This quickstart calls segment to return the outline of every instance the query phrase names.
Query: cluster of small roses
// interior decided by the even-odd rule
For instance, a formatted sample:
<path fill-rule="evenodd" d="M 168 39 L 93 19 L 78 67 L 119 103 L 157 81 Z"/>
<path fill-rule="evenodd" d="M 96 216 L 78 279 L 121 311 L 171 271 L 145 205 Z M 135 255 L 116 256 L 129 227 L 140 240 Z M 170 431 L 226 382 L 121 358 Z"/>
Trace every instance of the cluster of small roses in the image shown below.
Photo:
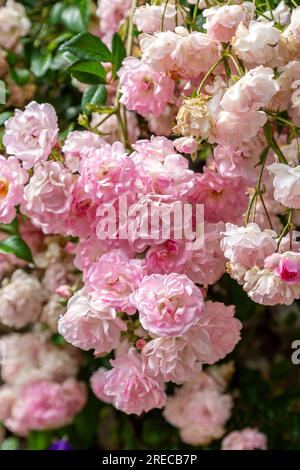
<path fill-rule="evenodd" d="M 179 428 L 181 439 L 185 442 L 192 445 L 208 445 L 213 440 L 221 438 L 225 432 L 225 425 L 230 416 L 233 403 L 232 397 L 224 392 L 234 371 L 233 363 L 226 363 L 220 366 L 211 366 L 207 368 L 206 372 L 202 372 L 191 381 L 185 383 L 182 387 L 175 390 L 175 394 L 168 397 L 167 403 L 164 412 L 164 416 L 169 423 Z M 228 434 L 223 440 L 221 444 L 221 450 L 252 450 L 256 449 L 267 450 L 267 443 L 266 436 L 255 429 L 247 428 L 240 431 L 234 431 Z"/>
<path fill-rule="evenodd" d="M 85 384 L 78 382 L 76 378 L 82 359 L 80 352 L 69 345 L 56 345 L 53 341 L 53 334 L 57 333 L 57 320 L 66 310 L 64 297 L 68 296 L 72 285 L 77 284 L 73 266 L 73 259 L 65 242 L 55 237 L 46 237 L 28 221 L 24 222 L 20 218 L 19 229 L 32 252 L 36 268 L 28 272 L 27 263 L 17 259 L 14 255 L 0 254 L 0 258 L 2 286 L 0 290 L 0 320 L 3 331 L 0 338 L 1 385 L 0 390 L 0 419 L 3 423 L 4 427 L 18 436 L 27 436 L 30 431 L 60 428 L 72 422 L 74 417 L 85 405 L 87 396 Z M 5 240 L 5 234 L 0 235 Z"/>
<path fill-rule="evenodd" d="M 200 2 L 206 32 L 190 31 L 184 27 L 184 12 L 181 8 L 175 22 L 173 16 L 176 6 L 167 4 L 165 29 L 163 7 L 145 5 L 136 10 L 134 20 L 138 28 L 141 59 L 130 57 L 125 60 L 119 73 L 122 96 L 121 101 L 129 110 L 133 110 L 146 117 L 160 115 L 167 103 L 178 109 L 174 132 L 182 136 L 177 144 L 189 144 L 184 152 L 193 153 L 195 149 L 191 142 L 202 145 L 204 141 L 214 145 L 212 155 L 201 175 L 196 175 L 196 187 L 194 201 L 204 203 L 206 220 L 210 222 L 222 221 L 237 225 L 227 225 L 221 245 L 227 259 L 228 272 L 241 283 L 254 301 L 267 305 L 290 304 L 300 296 L 300 264 L 296 234 L 291 231 L 297 223 L 300 204 L 298 152 L 299 84 L 300 7 L 290 10 L 283 1 L 274 10 L 256 18 L 255 6 L 250 2 L 206 8 L 205 2 Z M 246 193 L 251 195 L 246 222 L 251 218 L 259 224 L 251 224 L 244 228 L 239 225 L 245 215 Z M 275 139 L 277 120 L 285 129 Z M 283 227 L 279 218 L 285 215 L 288 208 L 288 223 Z M 286 113 L 287 118 L 280 117 L 278 113 Z M 285 236 L 290 231 L 289 242 Z"/>

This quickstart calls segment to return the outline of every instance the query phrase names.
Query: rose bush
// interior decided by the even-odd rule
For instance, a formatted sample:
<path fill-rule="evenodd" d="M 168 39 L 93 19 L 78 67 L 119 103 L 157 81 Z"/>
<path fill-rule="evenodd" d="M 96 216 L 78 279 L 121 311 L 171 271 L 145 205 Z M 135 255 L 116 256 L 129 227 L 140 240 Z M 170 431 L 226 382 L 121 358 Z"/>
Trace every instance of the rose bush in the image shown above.
<path fill-rule="evenodd" d="M 0 448 L 22 449 L 74 448 L 131 449 L 195 447 L 220 450 L 295 449 L 300 447 L 299 404 L 296 364 L 292 362 L 292 345 L 300 332 L 300 246 L 299 242 L 300 208 L 300 8 L 295 0 L 243 1 L 170 0 L 166 1 L 113 0 L 7 1 L 0 8 L 1 151 L 0 160 Z"/>

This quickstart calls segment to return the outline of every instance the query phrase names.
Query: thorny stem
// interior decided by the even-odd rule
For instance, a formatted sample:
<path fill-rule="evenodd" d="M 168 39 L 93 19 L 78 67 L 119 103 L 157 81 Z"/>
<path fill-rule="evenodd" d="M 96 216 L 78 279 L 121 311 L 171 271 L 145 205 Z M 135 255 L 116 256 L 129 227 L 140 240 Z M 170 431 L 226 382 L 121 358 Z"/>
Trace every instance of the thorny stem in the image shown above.
<path fill-rule="evenodd" d="M 211 74 L 219 64 L 223 62 L 224 58 L 223 57 L 218 60 L 218 61 L 213 64 L 205 75 L 201 82 L 197 91 L 198 96 L 199 95 L 206 81 L 209 77 Z"/>
<path fill-rule="evenodd" d="M 245 224 L 246 226 L 249 222 L 250 216 L 253 205 L 256 201 L 258 196 L 260 198 L 268 219 L 271 228 L 272 228 L 272 224 L 265 204 L 263 200 L 261 189 L 261 186 L 263 174 L 267 158 L 270 149 L 269 145 L 264 151 L 263 155 L 263 159 L 262 159 L 260 172 L 257 184 L 253 195 L 250 201 L 247 212 L 246 217 Z"/>
<path fill-rule="evenodd" d="M 126 115 L 126 110 L 124 106 L 120 102 L 120 84 L 116 91 L 115 101 L 115 105 L 116 113 L 118 124 L 118 130 L 123 144 L 126 148 L 130 148 L 128 140 L 127 120 Z M 130 56 L 132 54 L 133 44 L 133 18 L 135 10 L 137 6 L 138 0 L 132 0 L 127 33 L 127 46 L 126 48 L 127 56 Z"/>
<path fill-rule="evenodd" d="M 289 214 L 287 223 L 283 229 L 279 237 L 277 247 L 277 251 L 278 251 L 280 244 L 284 236 L 290 231 L 294 228 L 293 225 L 292 221 L 292 217 L 293 209 L 290 208 L 289 210 Z M 291 239 L 290 242 L 291 244 Z"/>
<path fill-rule="evenodd" d="M 163 31 L 164 24 L 164 20 L 167 7 L 169 0 L 166 0 L 163 11 L 161 22 L 161 31 Z"/>

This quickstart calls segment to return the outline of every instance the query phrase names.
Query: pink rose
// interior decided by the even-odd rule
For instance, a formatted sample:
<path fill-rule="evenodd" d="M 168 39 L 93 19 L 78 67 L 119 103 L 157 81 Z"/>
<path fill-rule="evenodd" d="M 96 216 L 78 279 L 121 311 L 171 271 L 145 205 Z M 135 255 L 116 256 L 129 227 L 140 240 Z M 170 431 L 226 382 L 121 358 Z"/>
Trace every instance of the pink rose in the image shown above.
<path fill-rule="evenodd" d="M 202 14 L 206 18 L 206 22 L 204 25 L 208 35 L 221 42 L 228 42 L 232 39 L 239 24 L 242 23 L 247 24 L 250 19 L 250 16 L 245 7 L 238 5 L 224 5 L 209 8 L 204 10 Z"/>
<path fill-rule="evenodd" d="M 273 79 L 274 75 L 274 71 L 270 68 L 262 66 L 258 66 L 248 72 L 239 80 L 225 92 L 221 100 L 221 106 L 225 111 L 236 114 L 242 114 L 257 110 L 268 104 L 279 89 L 278 83 Z"/>
<path fill-rule="evenodd" d="M 251 223 L 246 226 L 239 227 L 228 223 L 226 226 L 226 231 L 222 233 L 224 236 L 221 242 L 221 247 L 224 252 L 225 257 L 232 263 L 241 265 L 248 269 L 253 266 L 263 267 L 265 258 L 275 252 L 277 248 L 276 236 L 277 236 L 276 232 L 266 229 L 262 231 L 257 224 Z"/>
<path fill-rule="evenodd" d="M 10 157 L 6 159 L 0 154 L 0 221 L 5 224 L 10 223 L 15 218 L 16 212 L 16 206 L 22 202 L 24 185 L 27 182 L 28 178 L 27 172 L 20 167 L 18 160 L 14 157 Z"/>
<path fill-rule="evenodd" d="M 95 150 L 101 147 L 105 142 L 103 138 L 93 132 L 87 131 L 74 131 L 69 133 L 69 134 L 63 145 L 62 150 L 65 156 L 65 163 L 68 168 L 73 172 L 78 171 L 80 160 L 85 157 L 86 157 L 90 150 Z"/>
<path fill-rule="evenodd" d="M 79 184 L 92 201 L 99 203 L 110 204 L 114 203 L 120 196 L 134 193 L 136 175 L 135 166 L 132 160 L 131 156 L 127 155 L 123 146 L 120 142 L 116 142 L 112 145 L 106 144 L 95 150 L 90 150 L 80 162 L 79 170 L 80 176 L 78 182 Z"/>
<path fill-rule="evenodd" d="M 61 384 L 45 381 L 36 382 L 20 388 L 11 409 L 10 417 L 4 421 L 5 426 L 10 430 L 20 436 L 26 436 L 30 430 L 35 430 L 56 429 L 71 423 L 74 417 L 83 407 L 86 401 L 86 390 L 84 384 L 78 382 L 74 379 L 69 379 Z"/>
<path fill-rule="evenodd" d="M 138 7 L 135 11 L 133 20 L 137 27 L 138 31 L 151 34 L 159 31 L 164 30 L 162 31 L 174 30 L 177 25 L 184 23 L 184 18 L 181 11 L 177 9 L 175 5 L 167 3 L 167 4 L 163 3 L 160 5 L 150 5 L 148 4 Z M 162 23 L 164 28 L 162 29 Z M 163 23 L 162 22 L 163 17 Z"/>
<path fill-rule="evenodd" d="M 203 309 L 203 297 L 201 292 L 186 275 L 173 273 L 168 275 L 164 275 L 154 274 L 149 276 L 145 276 L 139 286 L 138 290 L 130 297 L 133 303 L 139 311 L 140 321 L 144 329 L 155 335 L 162 336 L 178 336 L 183 334 L 200 319 Z"/>
<path fill-rule="evenodd" d="M 42 286 L 36 277 L 21 270 L 16 270 L 12 276 L 10 282 L 0 289 L 0 322 L 9 327 L 21 328 L 32 322 L 36 321 L 42 311 L 42 307 L 45 297 Z"/>
<path fill-rule="evenodd" d="M 251 21 L 248 27 L 241 23 L 238 27 L 233 42 L 233 49 L 240 59 L 251 65 L 268 65 L 272 66 L 273 61 L 278 57 L 278 48 L 276 47 L 279 41 L 280 35 L 280 31 L 274 27 L 273 21 Z"/>
<path fill-rule="evenodd" d="M 93 293 L 88 295 L 82 290 L 76 293 L 68 302 L 67 312 L 58 320 L 58 330 L 63 337 L 71 344 L 84 350 L 94 349 L 98 353 L 108 353 L 113 349 L 117 347 L 120 342 L 120 336 L 121 332 L 126 330 L 126 324 L 118 318 L 115 309 L 106 305 Z"/>
<path fill-rule="evenodd" d="M 134 293 L 143 277 L 143 268 L 140 260 L 133 259 L 129 259 L 126 253 L 122 250 L 114 249 L 102 255 L 97 262 L 93 264 L 85 274 L 84 278 L 85 286 L 88 291 L 94 291 L 105 304 L 109 306 L 130 314 L 135 313 L 136 309 L 129 297 Z"/>
<path fill-rule="evenodd" d="M 193 203 L 204 204 L 204 217 L 207 222 L 215 223 L 220 221 L 227 222 L 232 222 L 239 221 L 243 213 L 247 208 L 248 198 L 246 194 L 246 189 L 247 189 L 241 180 L 236 178 L 224 177 L 212 170 L 205 167 L 203 173 L 196 174 L 196 181 L 194 193 L 192 200 Z"/>
<path fill-rule="evenodd" d="M 179 428 L 181 438 L 185 443 L 193 445 L 207 445 L 215 439 L 219 439 L 225 432 L 224 427 L 230 416 L 232 405 L 232 399 L 229 395 L 223 394 L 214 381 L 207 374 L 201 373 L 194 382 L 188 382 L 175 391 L 175 395 L 168 397 L 164 413 L 165 418 L 171 424 Z"/>
<path fill-rule="evenodd" d="M 148 274 L 169 274 L 173 272 L 181 273 L 185 272 L 190 262 L 191 252 L 186 249 L 185 241 L 177 240 L 168 240 L 163 243 L 151 246 L 146 254 L 145 261 L 145 268 Z"/>
<path fill-rule="evenodd" d="M 224 224 L 220 222 L 216 224 L 205 224 L 204 231 L 204 246 L 198 250 L 193 250 L 190 252 L 191 260 L 186 274 L 194 283 L 206 285 L 213 284 L 218 281 L 225 271 L 225 259 L 222 251 L 220 247 L 220 242 L 222 237 L 221 233 L 224 228 Z"/>
<path fill-rule="evenodd" d="M 174 61 L 176 71 L 182 78 L 189 79 L 197 79 L 203 71 L 205 74 L 210 68 L 219 58 L 219 47 L 217 42 L 206 34 L 199 32 L 195 32 L 189 33 L 188 30 L 183 27 L 179 27 L 175 29 L 178 36 L 175 49 L 171 54 L 171 56 Z"/>
<path fill-rule="evenodd" d="M 246 428 L 240 431 L 234 431 L 229 434 L 223 439 L 222 444 L 222 450 L 267 450 L 267 439 L 265 435 L 260 432 L 256 429 Z"/>
<path fill-rule="evenodd" d="M 221 111 L 218 116 L 216 122 L 216 142 L 222 145 L 232 145 L 232 143 L 238 146 L 249 141 L 255 137 L 267 121 L 267 115 L 262 111 L 250 111 L 245 113 L 241 116 L 225 111 Z"/>
<path fill-rule="evenodd" d="M 267 268 L 273 269 L 276 274 L 286 283 L 292 285 L 296 284 L 300 284 L 300 253 L 289 251 L 282 253 L 275 253 L 269 256 L 265 260 L 264 267 Z"/>
<path fill-rule="evenodd" d="M 174 81 L 170 79 L 167 75 L 156 71 L 144 62 L 139 60 L 134 57 L 128 57 L 123 61 L 123 65 L 119 72 L 120 82 L 120 90 L 122 95 L 120 102 L 124 104 L 127 109 L 131 111 L 136 111 L 144 117 L 151 113 L 154 116 L 159 116 L 163 111 L 168 102 L 172 101 L 174 89 Z"/>
<path fill-rule="evenodd" d="M 233 350 L 240 339 L 240 332 L 242 325 L 238 319 L 234 318 L 235 306 L 226 306 L 220 302 L 207 301 L 205 305 L 203 313 L 197 325 L 191 328 L 186 334 L 186 338 L 189 344 L 193 345 L 194 352 L 198 360 L 205 364 L 213 364 L 222 359 Z"/>
<path fill-rule="evenodd" d="M 180 138 L 175 139 L 174 144 L 175 147 L 178 152 L 183 153 L 191 154 L 196 152 L 198 148 L 197 140 L 192 137 L 182 137 Z"/>
<path fill-rule="evenodd" d="M 300 165 L 294 167 L 281 163 L 274 163 L 267 168 L 272 175 L 274 175 L 273 183 L 274 189 L 274 199 L 286 207 L 298 209 L 300 208 Z"/>
<path fill-rule="evenodd" d="M 36 165 L 34 169 L 34 173 L 24 191 L 24 201 L 21 207 L 21 212 L 29 216 L 33 224 L 42 229 L 44 233 L 56 233 L 64 230 L 64 222 L 67 216 L 71 201 L 71 193 L 73 184 L 71 172 L 62 165 L 62 163 L 54 161 L 48 161 Z"/>
<path fill-rule="evenodd" d="M 269 268 L 261 269 L 254 267 L 245 273 L 245 280 L 244 289 L 252 300 L 257 303 L 264 305 L 269 305 L 271 306 L 280 304 L 291 305 L 295 299 L 299 299 L 300 295 L 300 287 L 299 283 L 294 285 L 286 282 L 272 270 Z"/>
<path fill-rule="evenodd" d="M 23 162 L 23 166 L 27 169 L 31 168 L 37 163 L 47 159 L 51 152 L 53 147 L 57 144 L 58 134 L 57 116 L 53 107 L 49 104 L 39 104 L 34 101 L 26 106 L 24 111 L 17 109 L 14 116 L 8 119 L 5 123 L 5 133 L 3 137 L 3 143 L 8 154 L 13 155 Z"/>
<path fill-rule="evenodd" d="M 112 402 L 116 408 L 128 414 L 135 414 L 139 415 L 143 412 L 147 412 L 154 408 L 162 408 L 166 400 L 166 396 L 162 388 L 162 384 L 144 372 L 141 359 L 133 348 L 127 354 L 111 361 L 112 369 L 104 373 L 97 371 L 92 378 L 92 387 L 94 392 L 100 399 L 104 398 L 106 402 Z M 100 383 L 98 387 L 98 380 Z"/>

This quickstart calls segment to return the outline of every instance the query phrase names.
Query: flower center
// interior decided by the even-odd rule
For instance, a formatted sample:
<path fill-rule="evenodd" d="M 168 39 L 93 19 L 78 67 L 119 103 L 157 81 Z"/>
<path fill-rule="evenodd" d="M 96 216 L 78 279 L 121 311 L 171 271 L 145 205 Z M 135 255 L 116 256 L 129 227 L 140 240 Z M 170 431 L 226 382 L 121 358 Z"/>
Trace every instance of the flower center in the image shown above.
<path fill-rule="evenodd" d="M 9 189 L 9 182 L 5 179 L 0 178 L 0 198 L 2 199 L 6 197 L 8 193 Z"/>

